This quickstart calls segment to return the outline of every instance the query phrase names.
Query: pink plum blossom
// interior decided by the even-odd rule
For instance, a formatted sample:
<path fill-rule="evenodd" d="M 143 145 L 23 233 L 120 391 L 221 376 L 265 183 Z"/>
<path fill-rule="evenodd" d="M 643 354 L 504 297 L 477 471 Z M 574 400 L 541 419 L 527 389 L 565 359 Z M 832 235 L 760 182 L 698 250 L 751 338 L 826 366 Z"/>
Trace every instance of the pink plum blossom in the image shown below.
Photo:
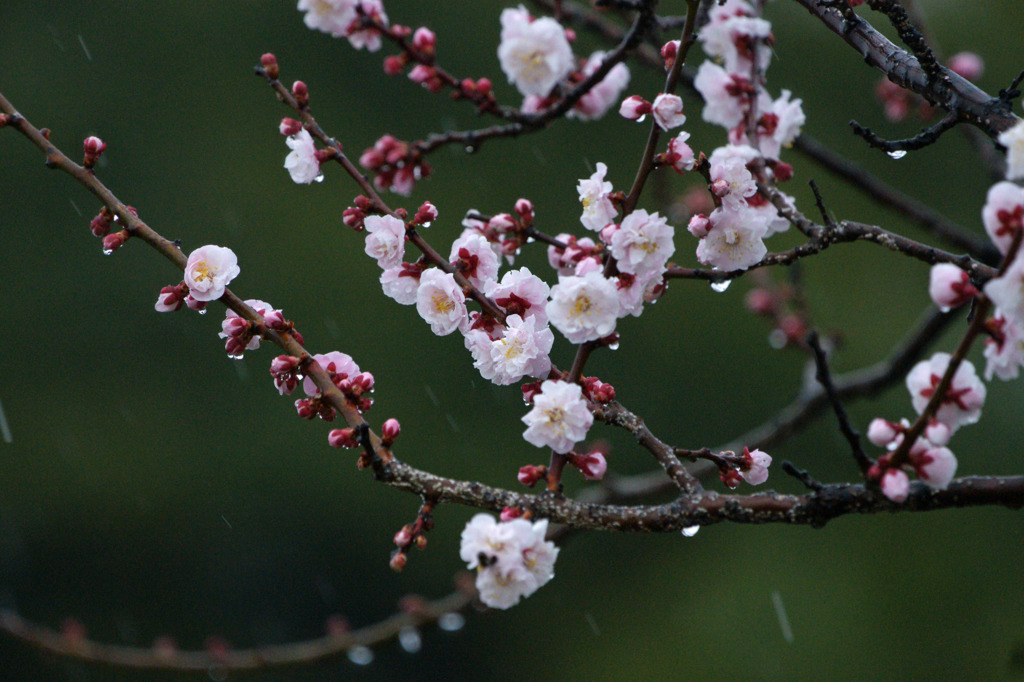
<path fill-rule="evenodd" d="M 934 417 L 947 425 L 954 431 L 960 426 L 974 423 L 979 419 L 986 395 L 986 388 L 977 375 L 974 366 L 968 360 L 962 361 L 953 377 L 952 383 Z M 913 407 L 918 413 L 922 412 L 932 396 L 936 387 L 947 369 L 951 356 L 947 353 L 940 352 L 933 355 L 930 359 L 918 363 L 907 376 L 906 385 L 911 395 Z"/>
<path fill-rule="evenodd" d="M 762 217 L 747 211 L 733 211 L 718 208 L 709 217 L 711 227 L 704 238 L 698 244 L 696 254 L 700 262 L 718 269 L 727 271 L 748 268 L 761 260 L 767 252 L 763 239 L 768 228 Z"/>
<path fill-rule="evenodd" d="M 985 373 L 986 380 L 990 380 L 994 374 L 1004 381 L 1017 379 L 1021 367 L 1024 363 L 1024 333 L 1019 325 L 1011 322 L 1001 315 L 998 308 L 993 318 L 989 323 L 990 330 L 994 331 L 993 336 L 986 339 L 984 353 L 987 363 Z"/>
<path fill-rule="evenodd" d="M 710 61 L 704 61 L 698 69 L 693 85 L 705 101 L 705 105 L 702 110 L 702 120 L 729 129 L 735 128 L 743 121 L 744 111 L 747 107 L 752 93 L 752 87 L 745 77 L 728 73 L 724 68 Z"/>
<path fill-rule="evenodd" d="M 563 276 L 551 290 L 551 300 L 546 307 L 546 312 L 551 323 L 572 343 L 581 343 L 605 337 L 614 331 L 620 310 L 615 281 L 606 279 L 600 272 L 590 272 L 584 276 Z"/>
<path fill-rule="evenodd" d="M 692 170 L 695 164 L 694 151 L 686 142 L 690 137 L 690 133 L 682 131 L 670 141 L 665 156 L 665 162 L 672 166 L 677 172 L 681 173 Z"/>
<path fill-rule="evenodd" d="M 506 272 L 500 282 L 491 282 L 485 289 L 485 294 L 508 314 L 517 314 L 525 318 L 536 318 L 537 327 L 542 327 L 547 324 L 548 317 L 545 309 L 550 291 L 549 285 L 535 275 L 528 268 L 524 267 Z"/>
<path fill-rule="evenodd" d="M 184 272 L 184 280 L 189 289 L 189 296 L 197 302 L 206 302 L 219 299 L 224 293 L 227 286 L 240 272 L 237 262 L 237 257 L 231 249 L 214 245 L 206 245 L 195 250 L 189 255 Z"/>
<path fill-rule="evenodd" d="M 508 315 L 502 336 L 493 341 L 485 332 L 474 330 L 466 333 L 466 345 L 474 355 L 474 365 L 480 372 L 482 377 L 499 385 L 507 385 L 520 381 L 524 376 L 545 377 L 551 369 L 551 362 L 548 356 L 554 341 L 554 335 L 546 325 L 538 329 L 535 316 L 525 319 L 518 315 Z"/>
<path fill-rule="evenodd" d="M 637 209 L 625 218 L 611 239 L 611 253 L 616 259 L 620 271 L 647 278 L 653 274 L 663 274 L 667 261 L 675 251 L 673 240 L 674 230 L 659 213 L 648 214 L 646 210 Z"/>
<path fill-rule="evenodd" d="M 432 267 L 422 274 L 417 292 L 417 311 L 424 320 L 430 324 L 433 333 L 442 336 L 452 333 L 467 323 L 467 312 L 464 293 L 451 274 Z"/>
<path fill-rule="evenodd" d="M 898 468 L 891 468 L 886 470 L 881 479 L 881 488 L 884 495 L 893 502 L 900 503 L 906 500 L 909 493 L 909 478 L 903 470 Z"/>
<path fill-rule="evenodd" d="M 626 119 L 636 121 L 642 121 L 645 115 L 651 111 L 652 104 L 638 95 L 631 95 L 623 100 L 619 109 L 619 114 Z"/>
<path fill-rule="evenodd" d="M 401 305 L 414 305 L 417 301 L 417 293 L 421 274 L 423 270 L 421 266 L 413 263 L 402 263 L 396 267 L 385 269 L 380 276 L 380 281 L 384 293 Z"/>
<path fill-rule="evenodd" d="M 541 384 L 541 392 L 533 397 L 533 409 L 521 418 L 527 427 L 523 435 L 526 441 L 538 447 L 549 447 L 557 453 L 566 453 L 571 451 L 574 445 L 584 439 L 593 421 L 593 416 L 588 408 L 579 385 L 562 381 L 546 380 Z"/>
<path fill-rule="evenodd" d="M 360 29 L 354 20 L 347 28 L 346 35 L 353 48 L 358 49 L 366 48 L 370 52 L 375 52 L 379 50 L 381 45 L 381 36 L 378 30 L 371 28 Z M 386 26 L 388 22 L 388 18 L 384 11 L 382 0 L 361 0 L 352 3 L 359 8 L 364 16 L 375 18 L 382 24 Z"/>
<path fill-rule="evenodd" d="M 375 259 L 379 267 L 385 270 L 400 267 L 405 253 L 406 225 L 402 220 L 391 215 L 372 215 L 366 217 L 364 221 L 366 233 L 365 250 L 366 254 Z"/>
<path fill-rule="evenodd" d="M 932 488 L 940 490 L 946 489 L 955 475 L 958 463 L 954 454 L 947 447 L 934 447 L 915 457 L 913 462 L 918 478 Z"/>
<path fill-rule="evenodd" d="M 298 184 L 309 184 L 321 177 L 320 172 L 320 163 L 317 158 L 315 145 L 312 137 L 307 130 L 302 129 L 295 135 L 286 138 L 286 143 L 292 151 L 286 156 L 284 166 L 288 171 L 293 181 Z"/>
<path fill-rule="evenodd" d="M 971 284 L 968 274 L 955 265 L 948 263 L 940 263 L 932 266 L 930 271 L 929 294 L 933 301 L 942 311 L 947 311 L 966 303 L 980 292 Z"/>
<path fill-rule="evenodd" d="M 484 288 L 486 284 L 496 280 L 500 262 L 490 242 L 484 237 L 477 233 L 463 234 L 452 245 L 450 256 L 450 260 L 453 265 L 459 264 L 462 273 L 476 288 Z"/>
<path fill-rule="evenodd" d="M 995 184 L 988 191 L 985 204 L 982 211 L 982 221 L 989 236 L 1003 254 L 1007 253 L 1016 234 L 1020 233 L 1024 224 L 1024 189 L 1013 183 L 1004 181 Z"/>
<path fill-rule="evenodd" d="M 572 51 L 562 26 L 555 20 L 549 17 L 542 17 L 532 21 L 527 10 L 521 5 L 516 9 L 503 9 L 500 19 L 502 27 L 498 55 L 501 67 L 511 84 L 515 85 L 523 96 L 544 96 L 573 69 L 574 63 Z"/>
<path fill-rule="evenodd" d="M 765 482 L 769 476 L 769 469 L 772 459 L 769 455 L 758 449 L 751 451 L 744 448 L 744 462 L 739 474 L 749 485 L 759 485 Z"/>

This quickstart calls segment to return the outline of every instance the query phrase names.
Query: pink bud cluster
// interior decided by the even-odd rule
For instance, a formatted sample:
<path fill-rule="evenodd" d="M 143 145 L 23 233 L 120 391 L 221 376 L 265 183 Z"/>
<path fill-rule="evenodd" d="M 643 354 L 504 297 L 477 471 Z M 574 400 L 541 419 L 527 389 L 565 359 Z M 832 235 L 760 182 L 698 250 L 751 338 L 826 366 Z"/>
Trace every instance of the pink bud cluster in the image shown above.
<path fill-rule="evenodd" d="M 362 166 L 376 173 L 374 177 L 374 186 L 379 190 L 389 190 L 402 195 L 409 196 L 416 182 L 430 176 L 431 168 L 422 157 L 417 148 L 390 135 L 383 135 L 371 148 L 364 151 L 359 160 Z"/>
<path fill-rule="evenodd" d="M 878 482 L 884 495 L 896 503 L 904 502 L 909 494 L 910 482 L 907 473 L 908 467 L 922 481 L 934 489 L 945 489 L 955 474 L 957 461 L 953 453 L 945 446 L 951 434 L 949 427 L 941 422 L 933 421 L 908 451 L 905 463 L 896 462 L 893 451 L 903 442 L 904 433 L 909 427 L 909 422 L 903 421 L 898 423 L 875 418 L 869 426 L 868 439 L 875 445 L 888 448 L 890 452 L 878 458 L 877 462 L 870 467 L 867 473 L 869 479 Z"/>

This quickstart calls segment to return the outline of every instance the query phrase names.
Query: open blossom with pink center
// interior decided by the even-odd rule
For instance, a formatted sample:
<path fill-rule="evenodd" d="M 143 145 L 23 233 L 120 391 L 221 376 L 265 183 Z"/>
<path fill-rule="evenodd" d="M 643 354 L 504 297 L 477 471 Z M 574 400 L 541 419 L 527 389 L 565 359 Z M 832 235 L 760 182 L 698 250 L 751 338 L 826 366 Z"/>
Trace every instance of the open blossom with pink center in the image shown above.
<path fill-rule="evenodd" d="M 650 215 L 643 208 L 634 211 L 624 219 L 613 235 L 611 241 L 611 253 L 616 259 L 619 270 L 645 278 L 664 272 L 666 262 L 674 252 L 674 229 L 656 212 Z"/>
<path fill-rule="evenodd" d="M 735 128 L 743 121 L 744 113 L 749 104 L 754 89 L 745 77 L 729 73 L 720 66 L 710 61 L 704 61 L 698 69 L 693 85 L 705 101 L 702 111 L 702 120 L 729 129 Z"/>
<path fill-rule="evenodd" d="M 583 276 L 560 277 L 559 283 L 551 289 L 551 300 L 545 308 L 550 322 L 572 343 L 581 343 L 605 337 L 614 331 L 620 310 L 615 281 L 607 279 L 600 272 L 590 272 Z"/>
<path fill-rule="evenodd" d="M 976 373 L 974 366 L 969 361 L 963 360 L 957 369 L 950 387 L 935 415 L 935 419 L 946 424 L 954 432 L 959 426 L 975 423 L 980 417 L 986 394 L 986 388 Z M 939 352 L 933 355 L 931 359 L 918 363 L 907 376 L 906 385 L 911 395 L 913 407 L 918 413 L 922 412 L 932 396 L 936 387 L 947 369 L 951 355 Z"/>
<path fill-rule="evenodd" d="M 652 104 L 652 114 L 659 127 L 667 131 L 685 124 L 686 117 L 683 112 L 683 101 L 678 95 L 662 93 L 657 96 Z"/>
<path fill-rule="evenodd" d="M 698 36 L 707 55 L 722 59 L 725 69 L 732 73 L 750 73 L 755 60 L 760 70 L 767 68 L 771 53 L 768 43 L 771 38 L 771 25 L 768 21 L 752 16 L 733 15 L 721 21 L 710 21 L 701 31 Z"/>
<path fill-rule="evenodd" d="M 807 118 L 802 109 L 802 99 L 790 100 L 791 92 L 787 90 L 783 90 L 779 98 L 771 102 L 770 109 L 762 112 L 757 124 L 758 142 L 758 148 L 763 155 L 770 158 L 778 159 L 782 148 L 790 146 L 799 134 Z"/>
<path fill-rule="evenodd" d="M 562 381 L 546 380 L 541 384 L 541 392 L 534 397 L 532 410 L 521 418 L 528 427 L 523 435 L 525 440 L 538 447 L 549 447 L 557 453 L 566 453 L 572 450 L 574 445 L 584 439 L 593 421 L 593 416 L 587 407 L 580 385 Z"/>
<path fill-rule="evenodd" d="M 979 292 L 971 283 L 967 273 L 955 265 L 948 263 L 940 263 L 932 266 L 930 271 L 929 294 L 933 301 L 942 311 L 947 311 L 964 304 L 971 300 Z"/>
<path fill-rule="evenodd" d="M 328 33 L 335 37 L 340 37 L 346 34 L 349 26 L 356 17 L 355 5 L 357 0 L 298 0 L 298 10 L 306 13 L 303 19 L 307 27 Z"/>
<path fill-rule="evenodd" d="M 423 271 L 422 266 L 414 263 L 402 263 L 395 267 L 385 269 L 380 276 L 380 281 L 384 293 L 401 305 L 414 305 L 417 301 L 417 292 L 419 287 L 420 277 Z"/>
<path fill-rule="evenodd" d="M 464 232 L 453 244 L 449 258 L 453 266 L 457 265 L 464 276 L 477 288 L 484 288 L 486 284 L 496 280 L 500 262 L 499 258 L 495 253 L 490 242 L 480 234 L 472 232 L 468 233 Z"/>
<path fill-rule="evenodd" d="M 227 338 L 235 336 L 241 322 L 248 326 L 247 321 L 240 317 L 235 311 L 227 309 L 225 319 L 222 323 L 222 331 L 218 334 L 219 338 Z M 250 307 L 261 316 L 265 316 L 274 311 L 273 306 L 266 302 L 254 299 L 248 299 L 243 302 Z M 254 350 L 259 348 L 261 339 L 258 335 L 254 335 L 249 340 L 244 350 Z"/>
<path fill-rule="evenodd" d="M 621 272 L 616 282 L 620 307 L 619 318 L 631 315 L 638 318 L 642 313 L 644 303 L 651 303 L 658 299 L 664 288 L 663 272 L 652 272 L 646 276 L 641 277 Z"/>
<path fill-rule="evenodd" d="M 550 291 L 549 285 L 531 272 L 528 268 L 524 267 L 506 272 L 500 282 L 492 282 L 485 289 L 485 294 L 508 314 L 519 315 L 525 319 L 535 317 L 537 328 L 547 325 L 548 316 L 545 309 Z"/>
<path fill-rule="evenodd" d="M 614 220 L 618 212 L 609 197 L 613 190 L 612 184 L 604 179 L 608 168 L 605 163 L 597 162 L 595 173 L 588 178 L 579 180 L 576 188 L 579 195 L 579 199 L 583 206 L 583 213 L 580 219 L 581 223 L 589 230 L 599 231 Z"/>
<path fill-rule="evenodd" d="M 905 501 L 909 493 L 909 478 L 905 472 L 898 468 L 889 468 L 883 475 L 881 481 L 881 488 L 884 495 L 892 501 L 898 503 Z"/>
<path fill-rule="evenodd" d="M 417 311 L 424 320 L 429 323 L 433 332 L 440 336 L 450 334 L 468 322 L 464 293 L 452 274 L 444 272 L 436 268 L 431 268 L 422 273 L 417 293 Z"/>
<path fill-rule="evenodd" d="M 767 225 L 762 217 L 751 211 L 740 211 L 718 208 L 708 218 L 711 226 L 706 235 L 697 246 L 696 255 L 700 262 L 718 269 L 727 271 L 748 268 L 761 260 L 768 251 L 763 239 L 767 231 Z"/>
<path fill-rule="evenodd" d="M 912 461 L 919 479 L 934 489 L 945 490 L 955 475 L 958 463 L 954 453 L 945 447 L 932 447 L 913 457 Z"/>
<path fill-rule="evenodd" d="M 613 67 L 600 82 L 580 98 L 576 105 L 568 112 L 568 116 L 586 121 L 595 120 L 604 116 L 619 99 L 623 90 L 627 87 L 630 80 L 630 73 L 628 68 L 625 64 L 620 62 Z M 582 69 L 582 73 L 586 78 L 593 74 L 602 64 L 606 53 L 599 51 L 592 54 Z"/>
<path fill-rule="evenodd" d="M 503 9 L 500 19 L 502 27 L 498 55 L 500 64 L 510 83 L 516 86 L 520 93 L 525 96 L 533 95 L 546 96 L 556 84 L 568 75 L 574 66 L 574 58 L 563 27 L 555 20 L 549 17 L 543 17 L 532 21 L 528 11 L 521 5 L 516 9 Z"/>
<path fill-rule="evenodd" d="M 535 316 L 525 320 L 518 315 L 509 315 L 506 319 L 506 326 L 498 339 L 492 340 L 486 332 L 473 330 L 466 333 L 466 346 L 473 353 L 475 367 L 480 371 L 482 377 L 499 385 L 507 385 L 520 381 L 524 376 L 545 377 L 551 369 L 549 354 L 555 337 L 546 325 L 538 329 Z"/>
<path fill-rule="evenodd" d="M 237 257 L 231 249 L 214 245 L 206 245 L 195 250 L 189 255 L 184 272 L 184 280 L 189 289 L 189 294 L 195 301 L 206 302 L 219 299 L 224 293 L 227 286 L 240 272 L 237 262 Z"/>
<path fill-rule="evenodd" d="M 749 485 L 759 485 L 765 482 L 769 476 L 769 469 L 772 459 L 769 455 L 758 449 L 751 451 L 744 448 L 744 461 L 743 466 L 740 471 L 740 475 Z"/>
<path fill-rule="evenodd" d="M 1004 317 L 1018 326 L 1024 326 L 1024 249 L 1022 249 L 1010 265 L 1002 275 L 987 282 L 984 287 L 985 295 L 997 306 Z"/>
<path fill-rule="evenodd" d="M 555 236 L 558 241 L 567 245 L 564 250 L 553 245 L 548 247 L 547 252 L 548 261 L 552 268 L 558 271 L 559 275 L 573 275 L 577 264 L 583 258 L 598 254 L 599 250 L 597 243 L 589 237 L 579 239 L 568 233 L 561 233 Z"/>
<path fill-rule="evenodd" d="M 982 220 L 987 233 L 994 243 L 1003 254 L 1007 253 L 1014 238 L 1024 227 L 1024 189 L 1013 183 L 1004 181 L 995 184 L 988 191 L 985 204 L 982 211 Z"/>
<path fill-rule="evenodd" d="M 302 129 L 295 135 L 286 138 L 286 143 L 292 151 L 286 156 L 284 166 L 288 171 L 293 181 L 298 184 L 309 184 L 320 177 L 320 163 L 316 156 L 316 148 L 312 137 L 308 131 Z"/>
<path fill-rule="evenodd" d="M 998 142 L 1006 148 L 1007 152 L 1006 160 L 1007 164 L 1006 176 L 1008 180 L 1017 180 L 1024 179 L 1024 119 L 998 136 Z"/>
<path fill-rule="evenodd" d="M 476 585 L 481 601 L 491 608 L 507 609 L 516 604 L 524 597 L 528 597 L 554 577 L 553 569 L 559 550 L 552 542 L 545 540 L 548 523 L 546 519 L 534 523 L 519 517 L 499 523 L 489 514 L 477 514 L 467 525 L 462 534 L 460 546 L 460 557 L 467 562 L 468 568 L 477 570 Z"/>
<path fill-rule="evenodd" d="M 1019 376 L 1020 369 L 1024 362 L 1024 332 L 1019 325 L 1011 322 L 1001 315 L 998 308 L 989 324 L 990 331 L 994 332 L 992 336 L 986 339 L 984 353 L 987 363 L 985 373 L 986 380 L 990 380 L 994 374 L 1004 381 L 1015 379 Z"/>
<path fill-rule="evenodd" d="M 386 269 L 400 267 L 405 252 L 406 226 L 402 220 L 390 215 L 373 215 L 365 217 L 364 224 L 367 235 L 365 243 L 365 253 L 375 259 L 379 267 Z"/>
<path fill-rule="evenodd" d="M 336 376 L 345 375 L 348 379 L 360 374 L 360 369 L 351 356 L 342 352 L 335 351 L 324 354 L 317 354 L 312 357 L 323 370 Z M 315 396 L 320 392 L 310 376 L 306 376 L 303 382 L 303 390 L 307 396 Z"/>

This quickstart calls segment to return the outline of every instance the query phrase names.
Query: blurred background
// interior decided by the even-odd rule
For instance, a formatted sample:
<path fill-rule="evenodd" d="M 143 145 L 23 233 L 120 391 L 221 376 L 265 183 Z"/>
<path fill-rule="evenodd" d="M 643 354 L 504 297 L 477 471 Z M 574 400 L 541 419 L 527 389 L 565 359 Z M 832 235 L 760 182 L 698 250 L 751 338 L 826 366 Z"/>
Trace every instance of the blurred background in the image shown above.
<path fill-rule="evenodd" d="M 473 509 L 442 506 L 428 547 L 399 575 L 387 567 L 393 533 L 416 516 L 418 499 L 380 485 L 355 469 L 353 455 L 326 446 L 327 424 L 302 422 L 266 373 L 273 347 L 228 360 L 217 337 L 222 312 L 157 314 L 152 307 L 161 286 L 180 282 L 180 272 L 139 242 L 106 257 L 87 226 L 100 204 L 67 176 L 45 170 L 41 153 L 14 131 L 0 131 L 0 310 L 0 402 L 7 426 L 0 447 L 0 606 L 54 628 L 73 617 L 97 640 L 146 646 L 163 634 L 192 649 L 216 634 L 238 648 L 317 637 L 334 613 L 358 627 L 386 617 L 406 593 L 435 597 L 451 591 L 460 534 Z M 384 298 L 360 238 L 340 223 L 357 188 L 333 165 L 323 183 L 297 187 L 282 166 L 287 148 L 276 127 L 287 111 L 251 70 L 266 50 L 277 54 L 284 83 L 300 78 L 310 86 L 313 112 L 354 158 L 385 132 L 412 141 L 433 132 L 489 124 L 467 108 L 381 72 L 381 58 L 305 27 L 293 2 L 5 1 L 0 4 L 0 92 L 75 159 L 85 136 L 97 134 L 109 145 L 97 172 L 105 183 L 157 230 L 189 250 L 207 243 L 231 246 L 242 268 L 232 290 L 282 307 L 315 351 L 345 350 L 378 379 L 373 424 L 395 416 L 403 424 L 398 456 L 427 470 L 514 488 L 517 467 L 546 458 L 522 440 L 520 391 L 489 385 L 473 369 L 459 337 L 434 337 L 414 312 Z M 342 658 L 309 668 L 245 676 L 251 680 L 408 679 L 635 679 L 1018 679 L 1024 676 L 1024 517 L 1003 508 L 839 518 L 824 529 L 715 525 L 694 537 L 593 533 L 574 537 L 560 553 L 556 579 L 510 612 L 471 612 L 458 633 L 426 628 L 418 654 L 388 643 L 363 667 Z M 800 352 L 772 350 L 768 326 L 742 306 L 750 277 L 719 293 L 695 281 L 674 281 L 663 301 L 621 324 L 621 348 L 593 355 L 590 366 L 662 439 L 688 448 L 721 444 L 765 420 L 795 395 L 806 365 Z M 848 130 L 851 117 L 892 138 L 915 134 L 922 122 L 887 123 L 873 92 L 879 76 L 795 3 L 779 1 L 768 7 L 777 41 L 768 87 L 803 97 L 807 132 L 970 229 L 982 234 L 980 211 L 990 180 L 962 135 L 948 133 L 939 144 L 897 161 L 867 147 Z M 617 190 L 629 188 L 648 129 L 613 115 L 594 123 L 560 121 L 538 135 L 488 142 L 472 155 L 453 147 L 431 157 L 434 176 L 391 204 L 411 209 L 430 199 L 441 211 L 427 238 L 445 254 L 465 211 L 509 212 L 519 196 L 533 200 L 541 230 L 582 234 L 575 183 L 604 161 Z M 843 372 L 884 358 L 928 305 L 926 266 L 870 245 L 840 245 L 804 264 L 802 275 L 815 324 L 843 339 L 833 365 Z M 391 1 L 385 5 L 392 22 L 435 29 L 440 63 L 458 76 L 490 76 L 503 103 L 519 102 L 496 63 L 501 2 L 433 3 Z M 1024 53 L 1015 48 L 1024 20 L 1014 0 L 967 4 L 918 0 L 943 53 L 977 50 L 987 61 L 981 87 L 994 94 L 1024 68 Z M 1021 472 L 1020 383 L 991 382 L 984 418 L 953 439 L 962 475 Z M 796 175 L 787 188 L 814 215 L 807 180 L 816 179 L 833 214 L 937 243 L 792 151 Z M 0 637 L 0 677 L 12 680 L 184 680 L 198 676 L 118 671 L 40 655 L 20 643 Z M 771 454 L 830 482 L 855 478 L 855 466 L 830 414 Z M 624 475 L 652 469 L 651 457 L 618 432 L 597 426 L 591 434 L 611 442 L 610 469 Z M 899 385 L 880 399 L 849 404 L 855 422 L 911 416 L 907 392 Z M 709 153 L 725 142 L 723 133 L 700 122 L 698 98 L 686 93 L 692 147 Z M 663 76 L 636 66 L 629 91 L 654 97 Z M 694 241 L 678 222 L 676 263 L 695 266 Z M 676 199 L 700 179 L 672 175 L 662 193 Z M 540 249 L 516 260 L 555 281 Z M 798 493 L 801 487 L 774 467 L 768 487 Z M 581 56 L 606 45 L 582 31 L 573 49 Z M 959 319 L 933 349 L 951 351 L 965 323 Z M 553 359 L 568 366 L 573 349 L 559 340 Z M 785 234 L 768 245 L 777 251 L 798 242 Z M 678 1 L 661 3 L 663 14 L 684 12 Z M 649 193 L 642 207 L 667 211 Z M 567 490 L 584 487 L 570 470 Z"/>

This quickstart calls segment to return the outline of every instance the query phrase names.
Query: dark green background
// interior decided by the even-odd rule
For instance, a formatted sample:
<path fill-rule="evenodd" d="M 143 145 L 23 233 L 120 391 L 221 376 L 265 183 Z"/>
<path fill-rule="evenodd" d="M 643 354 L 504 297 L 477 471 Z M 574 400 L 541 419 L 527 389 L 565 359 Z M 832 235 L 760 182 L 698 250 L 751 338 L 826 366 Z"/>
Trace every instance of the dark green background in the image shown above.
<path fill-rule="evenodd" d="M 190 649 L 217 633 L 239 647 L 319 636 L 328 615 L 343 612 L 356 627 L 390 614 L 403 594 L 443 595 L 459 569 L 458 536 L 472 509 L 442 507 L 427 552 L 414 554 L 402 575 L 387 569 L 392 533 L 414 517 L 418 502 L 355 471 L 352 455 L 326 447 L 327 425 L 300 421 L 266 375 L 272 347 L 228 361 L 217 336 L 222 311 L 157 315 L 152 307 L 159 289 L 181 275 L 141 243 L 106 258 L 86 227 L 99 204 L 67 176 L 45 170 L 41 153 L 12 131 L 0 131 L 0 396 L 14 440 L 0 445 L 0 605 L 51 626 L 72 615 L 98 640 L 145 644 L 166 633 Z M 354 157 L 386 131 L 405 139 L 483 123 L 469 110 L 381 72 L 381 58 L 305 28 L 292 2 L 16 2 L 0 3 L 0 91 L 74 157 L 90 133 L 109 143 L 98 174 L 119 197 L 187 251 L 208 242 L 232 247 L 242 268 L 232 290 L 283 307 L 315 351 L 344 350 L 378 378 L 374 423 L 394 415 L 404 424 L 399 456 L 431 471 L 513 487 L 517 467 L 543 458 L 520 438 L 523 408 L 517 389 L 492 387 L 474 372 L 459 338 L 435 338 L 414 313 L 385 299 L 359 238 L 339 223 L 356 187 L 332 165 L 323 184 L 296 187 L 281 166 L 287 149 L 275 127 L 286 111 L 251 71 L 263 51 L 276 52 L 286 83 L 298 77 L 309 83 L 315 115 Z M 417 656 L 387 644 L 367 669 L 340 660 L 309 669 L 251 676 L 259 680 L 377 678 L 448 679 L 884 679 L 1020 678 L 1024 646 L 1022 517 L 1001 508 L 839 519 L 825 528 L 716 526 L 693 538 L 592 533 L 564 546 L 554 581 L 509 613 L 469 614 L 467 628 L 453 636 L 430 629 Z M 621 323 L 622 348 L 594 355 L 591 366 L 666 441 L 692 447 L 721 443 L 764 420 L 793 396 L 805 366 L 798 354 L 770 350 L 765 324 L 742 310 L 745 280 L 719 295 L 701 283 L 679 281 L 659 304 Z M 845 126 L 851 117 L 897 137 L 916 132 L 917 122 L 888 125 L 872 95 L 878 76 L 794 3 L 779 1 L 768 7 L 778 41 L 769 84 L 804 98 L 809 132 L 979 233 L 979 213 L 989 181 L 960 135 L 898 162 L 866 149 Z M 541 229 L 582 233 L 574 184 L 602 160 L 618 190 L 630 183 L 647 129 L 614 116 L 595 123 L 560 122 L 541 134 L 487 143 L 473 156 L 452 148 L 431 158 L 436 174 L 396 207 L 432 200 L 442 213 L 427 237 L 445 253 L 465 211 L 506 212 L 521 195 L 533 199 Z M 844 245 L 806 264 L 803 273 L 815 319 L 823 330 L 842 332 L 839 371 L 882 358 L 927 304 L 927 267 L 869 245 Z M 491 76 L 503 101 L 517 102 L 495 59 L 501 2 L 388 2 L 391 21 L 436 29 L 440 61 L 457 75 Z M 982 87 L 996 93 L 1024 66 L 1018 2 L 922 2 L 945 53 L 974 47 L 988 60 Z M 952 443 L 964 475 L 1020 472 L 1020 385 L 995 382 L 982 421 L 958 434 Z M 797 175 L 789 188 L 812 213 L 805 181 L 816 178 L 836 216 L 872 222 L 921 239 L 921 233 L 792 152 Z M 46 657 L 0 639 L 0 678 L 16 680 L 183 679 L 102 669 Z M 797 463 L 824 480 L 848 480 L 856 471 L 830 416 L 771 455 Z M 856 422 L 910 415 L 906 391 L 899 387 L 881 401 L 849 405 Z M 594 428 L 615 444 L 610 466 L 619 474 L 646 471 L 652 462 L 620 433 Z M 724 135 L 700 123 L 696 97 L 686 96 L 693 147 L 711 153 Z M 630 91 L 652 97 L 662 77 L 636 67 Z M 792 623 L 794 642 L 785 642 L 771 601 L 778 591 Z M 680 229 L 676 261 L 693 265 L 695 240 Z M 774 468 L 769 485 L 788 492 L 799 489 Z M 539 251 L 521 259 L 553 280 Z M 696 179 L 671 177 L 666 191 L 678 195 Z M 554 360 L 567 366 L 572 348 L 559 341 Z M 601 46 L 581 33 L 578 55 Z M 795 243 L 791 234 L 769 244 L 774 250 Z M 683 2 L 665 3 L 663 13 L 681 12 Z M 935 346 L 952 350 L 952 335 Z"/>

